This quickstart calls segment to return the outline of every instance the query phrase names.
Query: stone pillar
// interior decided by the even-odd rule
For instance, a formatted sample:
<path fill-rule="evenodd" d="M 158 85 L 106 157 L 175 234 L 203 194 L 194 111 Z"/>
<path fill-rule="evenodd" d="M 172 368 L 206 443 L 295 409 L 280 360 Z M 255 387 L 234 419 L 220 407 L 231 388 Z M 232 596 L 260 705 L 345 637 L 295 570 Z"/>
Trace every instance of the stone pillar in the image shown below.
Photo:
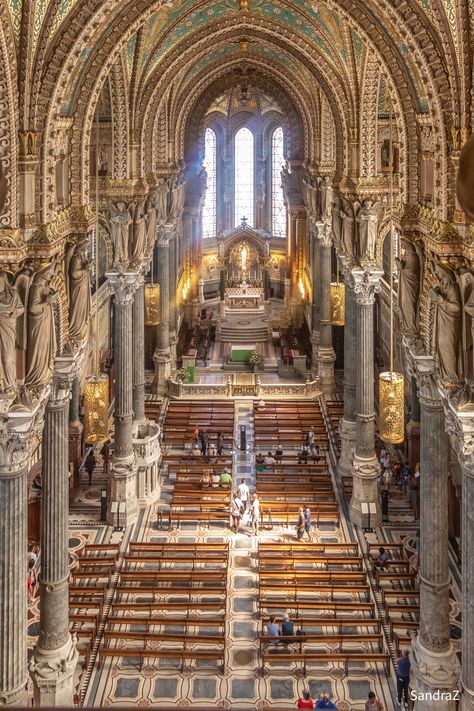
<path fill-rule="evenodd" d="M 171 364 L 172 369 L 176 368 L 177 352 L 177 266 L 177 245 L 178 235 L 174 234 L 170 242 L 169 252 L 170 256 L 169 269 L 169 317 Z"/>
<path fill-rule="evenodd" d="M 474 638 L 473 634 L 474 626 L 474 557 L 472 553 L 472 543 L 474 536 L 474 412 L 465 413 L 459 413 L 459 419 L 464 422 L 462 426 L 464 431 L 461 441 L 460 459 L 463 479 L 462 484 L 462 614 L 462 662 L 461 681 L 462 695 L 460 707 L 462 711 L 474 711 Z"/>
<path fill-rule="evenodd" d="M 453 691 L 457 684 L 458 664 L 450 638 L 449 613 L 449 599 L 450 579 L 448 555 L 448 441 L 442 400 L 438 391 L 434 374 L 434 361 L 425 357 L 413 357 L 416 364 L 421 410 L 420 475 L 420 626 L 419 633 L 412 646 L 412 685 L 418 693 L 430 692 L 429 699 L 417 698 L 415 705 L 416 711 L 454 711 L 457 705 L 454 699 L 450 701 L 444 698 L 437 701 L 434 692 Z"/>
<path fill-rule="evenodd" d="M 28 677 L 27 662 L 27 587 L 26 583 L 27 567 L 27 482 L 29 463 L 29 454 L 28 447 L 34 423 L 34 414 L 13 413 L 0 422 L 0 540 L 0 705 L 13 706 L 27 706 L 27 697 L 26 686 Z"/>
<path fill-rule="evenodd" d="M 132 310 L 133 328 L 133 394 L 132 399 L 133 407 L 134 435 L 138 434 L 140 427 L 146 424 L 145 407 L 145 377 L 144 356 L 143 347 L 145 334 L 144 313 L 144 277 L 140 274 L 137 279 L 137 289 L 134 297 Z"/>
<path fill-rule="evenodd" d="M 134 272 L 107 272 L 107 276 L 114 296 L 115 320 L 114 345 L 115 373 L 116 380 L 114 422 L 115 427 L 114 442 L 114 449 L 110 468 L 107 522 L 111 525 L 129 526 L 135 522 L 138 514 L 137 491 L 137 468 L 133 446 L 132 434 L 133 422 L 133 328 L 132 313 L 134 296 L 137 284 L 138 274 Z M 114 510 L 118 505 L 118 513 Z"/>
<path fill-rule="evenodd" d="M 166 391 L 166 383 L 171 374 L 170 324 L 170 309 L 169 305 L 170 293 L 170 267 L 169 250 L 170 242 L 174 232 L 174 228 L 170 225 L 166 225 L 158 230 L 157 251 L 158 273 L 158 279 L 160 286 L 161 316 L 161 320 L 160 324 L 157 328 L 157 339 L 155 352 L 153 357 L 155 364 L 155 376 L 153 384 L 153 389 L 155 393 L 162 394 Z"/>
<path fill-rule="evenodd" d="M 79 485 L 79 470 L 82 459 L 82 440 L 83 426 L 79 419 L 79 408 L 80 386 L 78 377 L 75 377 L 72 384 L 71 392 L 71 396 L 69 408 L 69 461 L 74 465 L 74 479 L 75 485 Z"/>
<path fill-rule="evenodd" d="M 408 459 L 409 465 L 412 471 L 415 469 L 416 465 L 420 460 L 420 405 L 416 378 L 412 377 L 411 382 L 411 416 L 407 427 L 408 437 Z"/>
<path fill-rule="evenodd" d="M 362 512 L 366 505 L 371 509 L 370 526 L 378 526 L 381 522 L 381 512 L 378 491 L 378 481 L 380 470 L 375 451 L 374 373 L 374 308 L 375 294 L 378 289 L 382 272 L 370 272 L 353 271 L 351 279 L 354 287 L 356 307 L 356 447 L 352 461 L 351 470 L 353 477 L 353 492 L 349 507 L 350 519 L 357 526 L 368 526 L 368 517 Z"/>
<path fill-rule="evenodd" d="M 335 355 L 332 339 L 332 331 L 330 307 L 331 259 L 331 252 L 332 236 L 330 224 L 324 224 L 318 231 L 318 237 L 320 241 L 320 260 L 321 264 L 320 271 L 321 294 L 320 313 L 320 331 L 318 348 L 317 352 L 318 366 L 318 372 L 321 389 L 328 398 L 334 395 L 335 389 L 334 369 Z"/>
<path fill-rule="evenodd" d="M 351 471 L 351 464 L 356 441 L 356 360 L 355 356 L 356 350 L 356 312 L 355 295 L 350 283 L 350 279 L 347 279 L 345 289 L 345 315 L 344 338 L 344 413 L 340 421 L 339 430 L 341 442 L 341 449 L 338 467 L 341 475 L 349 475 Z"/>
<path fill-rule="evenodd" d="M 42 443 L 42 460 L 43 464 L 41 508 L 41 569 L 39 593 L 40 604 L 39 635 L 30 664 L 30 671 L 34 686 L 34 702 L 37 707 L 74 706 L 74 673 L 78 659 L 76 644 L 69 631 L 69 531 L 68 527 L 69 505 L 68 430 L 68 413 L 71 387 L 74 379 L 74 364 L 72 358 L 60 358 L 56 360 L 51 391 L 46 407 Z"/>
<path fill-rule="evenodd" d="M 320 242 L 317 236 L 315 227 L 311 231 L 312 257 L 312 330 L 311 337 L 313 357 L 313 368 L 316 368 L 317 356 L 317 351 L 320 335 L 320 291 L 321 277 L 320 270 L 321 266 L 320 251 Z"/>

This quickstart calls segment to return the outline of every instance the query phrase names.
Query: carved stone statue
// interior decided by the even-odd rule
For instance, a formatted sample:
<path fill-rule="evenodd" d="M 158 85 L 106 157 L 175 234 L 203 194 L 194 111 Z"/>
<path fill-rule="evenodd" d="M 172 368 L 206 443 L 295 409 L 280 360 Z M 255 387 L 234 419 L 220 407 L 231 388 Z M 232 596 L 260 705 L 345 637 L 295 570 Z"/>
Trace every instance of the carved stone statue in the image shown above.
<path fill-rule="evenodd" d="M 143 257 L 146 249 L 147 227 L 145 219 L 145 203 L 143 200 L 138 206 L 135 212 L 133 224 L 133 238 L 132 261 L 135 262 L 139 262 Z"/>
<path fill-rule="evenodd" d="M 168 214 L 168 187 L 167 183 L 164 178 L 159 178 L 158 183 L 156 190 L 156 211 L 158 224 L 162 225 L 166 223 Z"/>
<path fill-rule="evenodd" d="M 458 278 L 464 310 L 463 335 L 464 375 L 464 379 L 469 386 L 471 392 L 470 397 L 472 402 L 474 386 L 474 274 L 466 268 L 458 273 Z"/>
<path fill-rule="evenodd" d="M 85 251 L 86 243 L 81 243 L 75 247 L 69 263 L 68 275 L 69 309 L 69 338 L 72 344 L 77 345 L 85 339 L 88 333 L 91 308 L 90 267 L 90 261 L 87 259 Z"/>
<path fill-rule="evenodd" d="M 4 174 L 2 164 L 0 160 L 0 215 L 3 214 L 4 209 L 6 201 L 7 194 L 8 188 L 8 184 L 6 176 Z"/>
<path fill-rule="evenodd" d="M 420 276 L 421 272 L 420 261 L 417 251 L 414 245 L 408 241 L 403 240 L 402 257 L 398 260 L 399 270 L 399 287 L 398 294 L 402 333 L 410 339 L 415 339 L 418 335 L 418 305 L 420 289 Z"/>
<path fill-rule="evenodd" d="M 29 293 L 28 309 L 27 313 L 28 343 L 26 363 L 26 373 L 25 384 L 30 389 L 34 389 L 45 384 L 51 376 L 56 349 L 56 339 L 54 321 L 53 300 L 57 292 L 52 285 L 53 271 L 51 266 L 37 274 L 32 283 Z"/>
<path fill-rule="evenodd" d="M 437 281 L 430 295 L 436 305 L 435 336 L 435 351 L 440 372 L 443 380 L 450 384 L 458 383 L 463 374 L 462 351 L 462 343 L 461 339 L 462 329 L 462 311 L 460 291 L 452 273 L 436 264 L 431 270 Z"/>
<path fill-rule="evenodd" d="M 321 215 L 323 219 L 331 216 L 332 212 L 333 200 L 333 190 L 331 182 L 329 176 L 324 176 L 322 182 L 320 191 L 321 195 Z"/>
<path fill-rule="evenodd" d="M 343 203 L 343 210 L 341 213 L 342 226 L 341 235 L 343 249 L 345 254 L 349 260 L 354 260 L 355 256 L 355 219 L 352 205 L 345 200 Z"/>
<path fill-rule="evenodd" d="M 179 219 L 181 216 L 184 205 L 184 183 L 182 177 L 175 177 L 170 185 L 170 200 L 169 221 L 173 222 Z"/>
<path fill-rule="evenodd" d="M 132 222 L 132 216 L 124 201 L 118 201 L 115 206 L 113 203 L 110 209 L 111 235 L 114 248 L 114 266 L 124 265 L 128 263 L 129 243 L 129 229 Z"/>
<path fill-rule="evenodd" d="M 153 246 L 156 239 L 157 215 L 156 202 L 155 196 L 152 195 L 148 200 L 146 206 L 146 243 L 148 248 L 151 248 Z"/>
<path fill-rule="evenodd" d="M 378 231 L 379 216 L 377 210 L 377 206 L 369 199 L 365 199 L 358 211 L 356 219 L 358 228 L 358 243 L 359 257 L 361 262 L 366 261 L 371 262 L 375 261 L 375 255 Z"/>
<path fill-rule="evenodd" d="M 18 317 L 23 313 L 24 309 L 16 288 L 10 285 L 8 277 L 4 272 L 0 272 L 0 393 L 14 393 L 17 387 L 16 366 L 16 351 L 15 347 L 16 335 L 16 326 Z"/>

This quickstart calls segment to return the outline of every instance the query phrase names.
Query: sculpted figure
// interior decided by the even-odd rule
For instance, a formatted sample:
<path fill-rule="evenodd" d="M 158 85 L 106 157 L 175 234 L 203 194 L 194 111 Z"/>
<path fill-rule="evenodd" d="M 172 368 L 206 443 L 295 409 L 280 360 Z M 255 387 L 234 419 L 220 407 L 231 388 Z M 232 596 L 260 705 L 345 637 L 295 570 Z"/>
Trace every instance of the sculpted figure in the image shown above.
<path fill-rule="evenodd" d="M 10 285 L 7 274 L 0 271 L 0 393 L 14 393 L 17 387 L 16 366 L 16 347 L 15 349 L 17 319 L 23 313 L 24 308 L 17 291 L 14 287 Z"/>
<path fill-rule="evenodd" d="M 474 274 L 467 269 L 463 269 L 458 274 L 458 278 L 464 310 L 463 337 L 464 373 L 464 378 L 470 388 L 472 401 L 472 392 L 474 388 Z"/>
<path fill-rule="evenodd" d="M 378 215 L 376 212 L 376 207 L 370 199 L 365 199 L 357 215 L 359 258 L 362 260 L 372 262 L 375 260 L 375 256 L 378 228 Z"/>
<path fill-rule="evenodd" d="M 347 201 L 343 201 L 343 211 L 341 211 L 342 228 L 341 233 L 342 243 L 345 255 L 352 261 L 355 257 L 355 220 L 352 206 Z"/>
<path fill-rule="evenodd" d="M 321 215 L 323 219 L 331 216 L 332 212 L 333 198 L 333 190 L 329 176 L 324 176 L 322 181 L 321 188 Z"/>
<path fill-rule="evenodd" d="M 462 308 L 459 288 L 451 272 L 436 264 L 432 270 L 437 282 L 436 286 L 431 290 L 430 296 L 436 305 L 435 337 L 435 349 L 440 372 L 443 379 L 449 383 L 457 383 L 462 376 L 463 369 L 461 336 L 462 332 Z"/>
<path fill-rule="evenodd" d="M 147 227 L 145 217 L 145 203 L 143 200 L 138 206 L 134 214 L 133 229 L 133 238 L 132 261 L 137 262 L 141 260 L 145 253 L 147 233 Z"/>
<path fill-rule="evenodd" d="M 399 286 L 398 295 L 402 332 L 409 338 L 416 338 L 418 334 L 418 304 L 420 289 L 420 261 L 415 246 L 408 241 L 403 240 L 402 257 L 398 260 L 399 272 Z"/>
<path fill-rule="evenodd" d="M 159 178 L 157 187 L 156 192 L 156 211 L 158 224 L 162 224 L 166 223 L 168 211 L 168 187 L 167 183 L 164 178 Z"/>
<path fill-rule="evenodd" d="M 26 363 L 26 374 L 25 383 L 29 389 L 33 389 L 46 383 L 51 376 L 56 349 L 56 339 L 54 321 L 53 302 L 56 292 L 52 285 L 53 271 L 51 266 L 37 274 L 33 281 L 29 293 L 28 309 L 27 313 L 28 343 Z"/>
<path fill-rule="evenodd" d="M 110 210 L 111 235 L 114 248 L 114 265 L 122 265 L 128 263 L 128 254 L 129 228 L 132 221 L 132 217 L 127 206 L 123 201 L 118 201 L 115 206 L 113 203 Z"/>
<path fill-rule="evenodd" d="M 155 241 L 156 237 L 157 215 L 157 211 L 156 207 L 155 196 L 151 195 L 147 202 L 146 209 L 146 243 L 148 248 L 152 247 Z"/>
<path fill-rule="evenodd" d="M 88 332 L 91 307 L 90 268 L 90 262 L 85 255 L 86 244 L 83 242 L 75 247 L 69 263 L 68 276 L 69 306 L 69 336 L 70 340 L 75 346 L 86 338 Z"/>

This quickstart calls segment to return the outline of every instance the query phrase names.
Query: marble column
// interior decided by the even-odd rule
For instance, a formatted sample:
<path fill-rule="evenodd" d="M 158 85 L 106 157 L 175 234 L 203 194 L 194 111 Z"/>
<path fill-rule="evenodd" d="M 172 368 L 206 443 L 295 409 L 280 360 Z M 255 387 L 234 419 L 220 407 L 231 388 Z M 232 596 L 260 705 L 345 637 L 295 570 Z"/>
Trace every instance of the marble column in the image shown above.
<path fill-rule="evenodd" d="M 160 295 L 161 321 L 157 329 L 156 349 L 153 357 L 155 364 L 155 376 L 153 384 L 154 393 L 165 394 L 167 380 L 171 375 L 170 323 L 170 257 L 169 252 L 171 239 L 174 233 L 174 228 L 170 224 L 158 229 L 157 249 L 158 279 L 160 286 Z"/>
<path fill-rule="evenodd" d="M 79 470 L 82 459 L 82 439 L 83 425 L 79 419 L 79 407 L 80 387 L 78 377 L 75 377 L 71 389 L 71 396 L 69 408 L 69 461 L 73 463 L 74 469 L 74 480 L 76 485 L 79 484 Z"/>
<path fill-rule="evenodd" d="M 334 395 L 335 389 L 334 369 L 335 355 L 333 346 L 330 304 L 331 263 L 332 235 L 331 224 L 324 224 L 318 231 L 318 237 L 320 241 L 320 259 L 321 265 L 320 272 L 321 292 L 320 315 L 320 333 L 317 353 L 318 365 L 318 374 L 321 388 L 325 396 L 330 397 Z"/>
<path fill-rule="evenodd" d="M 408 444 L 408 461 L 410 467 L 413 471 L 420 460 L 420 405 L 416 378 L 412 377 L 411 384 L 411 413 L 410 420 L 407 426 Z"/>
<path fill-rule="evenodd" d="M 13 706 L 27 706 L 26 684 L 28 679 L 27 658 L 27 557 L 27 481 L 29 465 L 29 450 L 30 432 L 34 425 L 34 414 L 12 413 L 0 421 L 0 540 L 0 705 Z"/>
<path fill-rule="evenodd" d="M 347 278 L 345 288 L 345 311 L 344 342 L 344 413 L 340 421 L 339 430 L 341 442 L 341 449 L 338 466 L 341 475 L 349 475 L 351 471 L 351 464 L 356 441 L 356 316 L 355 294 L 350 283 L 350 279 Z"/>
<path fill-rule="evenodd" d="M 137 491 L 137 466 L 133 446 L 132 432 L 133 428 L 133 324 L 132 316 L 133 302 L 139 276 L 136 272 L 106 272 L 114 298 L 115 321 L 114 344 L 114 356 L 115 374 L 114 447 L 110 470 L 107 521 L 111 525 L 129 526 L 135 522 L 138 514 Z"/>
<path fill-rule="evenodd" d="M 169 264 L 169 318 L 170 340 L 171 362 L 171 367 L 173 370 L 176 366 L 177 352 L 177 302 L 176 298 L 177 286 L 177 246 L 178 234 L 175 233 L 170 241 L 169 253 L 170 257 Z"/>
<path fill-rule="evenodd" d="M 374 310 L 375 294 L 378 289 L 382 272 L 370 272 L 353 271 L 351 279 L 354 287 L 356 308 L 356 448 L 353 456 L 351 468 L 353 479 L 353 492 L 349 507 L 350 519 L 357 526 L 368 526 L 368 516 L 363 512 L 368 505 L 370 512 L 370 526 L 378 526 L 381 522 L 381 511 L 378 492 L 379 465 L 375 450 L 374 366 Z"/>
<path fill-rule="evenodd" d="M 415 711 L 454 711 L 457 705 L 454 699 L 450 700 L 443 697 L 437 701 L 435 692 L 452 691 L 457 685 L 457 661 L 450 638 L 449 603 L 450 577 L 448 555 L 448 442 L 443 405 L 437 386 L 434 370 L 434 363 L 431 358 L 414 357 L 421 409 L 420 418 L 420 467 L 421 475 L 419 479 L 420 495 L 420 622 L 419 633 L 412 645 L 412 686 L 417 692 Z"/>
<path fill-rule="evenodd" d="M 145 335 L 144 310 L 144 278 L 141 273 L 137 278 L 137 288 L 134 297 L 132 310 L 133 330 L 133 394 L 132 398 L 134 429 L 135 437 L 147 422 L 145 412 L 145 377 L 144 356 L 143 347 Z"/>
<path fill-rule="evenodd" d="M 50 396 L 46 405 L 42 443 L 41 552 L 41 566 L 39 592 L 39 635 L 30 664 L 30 672 L 33 681 L 35 705 L 45 707 L 74 706 L 74 673 L 79 658 L 74 640 L 69 631 L 69 526 L 68 414 L 71 390 L 74 378 L 74 362 L 72 358 L 58 358 L 55 364 Z"/>
<path fill-rule="evenodd" d="M 317 236 L 316 229 L 311 226 L 311 238 L 312 252 L 311 256 L 312 270 L 312 329 L 311 336 L 313 359 L 313 368 L 316 368 L 317 360 L 317 351 L 320 335 L 320 298 L 321 294 L 320 290 L 321 278 L 320 270 L 321 266 L 320 251 L 320 242 Z"/>

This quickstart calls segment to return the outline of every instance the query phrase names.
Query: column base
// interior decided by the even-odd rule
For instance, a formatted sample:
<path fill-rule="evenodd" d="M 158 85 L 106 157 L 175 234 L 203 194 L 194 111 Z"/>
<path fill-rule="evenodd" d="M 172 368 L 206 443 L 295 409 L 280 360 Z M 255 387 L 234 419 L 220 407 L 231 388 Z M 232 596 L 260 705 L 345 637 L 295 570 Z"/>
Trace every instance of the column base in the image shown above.
<path fill-rule="evenodd" d="M 447 651 L 440 653 L 433 652 L 424 648 L 417 636 L 412 644 L 411 669 L 411 683 L 412 689 L 411 693 L 415 711 L 454 711 L 457 707 L 457 695 L 460 666 L 452 645 Z M 470 711 L 474 706 L 466 706 Z"/>
<path fill-rule="evenodd" d="M 40 707 L 55 707 L 59 706 L 68 707 L 74 706 L 74 674 L 78 661 L 78 655 L 75 636 L 69 635 L 69 638 L 64 646 L 58 649 L 47 650 L 36 647 L 29 668 L 34 687 L 34 705 Z"/>
<path fill-rule="evenodd" d="M 339 433 L 341 441 L 341 448 L 338 466 L 339 473 L 346 476 L 351 474 L 351 467 L 354 451 L 356 444 L 356 422 L 341 418 L 339 426 Z"/>
<path fill-rule="evenodd" d="M 474 690 L 470 690 L 465 687 L 462 687 L 461 696 L 460 711 L 474 711 Z"/>
<path fill-rule="evenodd" d="M 128 527 L 136 522 L 138 515 L 137 484 L 137 463 L 134 453 L 129 459 L 119 460 L 112 459 L 109 475 L 110 485 L 110 492 L 107 510 L 107 523 L 114 527 Z"/>
<path fill-rule="evenodd" d="M 321 390 L 326 397 L 330 397 L 334 395 L 336 387 L 335 384 L 334 372 L 335 354 L 332 347 L 329 348 L 318 346 L 317 354 L 318 368 L 318 373 Z"/>
<path fill-rule="evenodd" d="M 24 683 L 21 687 L 11 690 L 0 690 L 0 706 L 21 707 L 28 707 L 28 697 L 26 685 L 27 685 L 27 678 Z"/>
<path fill-rule="evenodd" d="M 380 526 L 382 520 L 380 503 L 378 493 L 378 480 L 380 472 L 379 464 L 375 455 L 368 459 L 364 459 L 354 454 L 351 465 L 351 472 L 353 479 L 353 492 L 349 507 L 349 513 L 350 519 L 353 524 L 363 528 Z M 363 511 L 363 504 L 368 505 L 371 510 L 370 519 L 368 514 Z"/>
<path fill-rule="evenodd" d="M 155 374 L 152 386 L 153 393 L 163 395 L 166 393 L 167 385 L 167 381 L 171 375 L 171 353 L 169 349 L 163 350 L 156 349 L 153 358 L 155 365 Z"/>

